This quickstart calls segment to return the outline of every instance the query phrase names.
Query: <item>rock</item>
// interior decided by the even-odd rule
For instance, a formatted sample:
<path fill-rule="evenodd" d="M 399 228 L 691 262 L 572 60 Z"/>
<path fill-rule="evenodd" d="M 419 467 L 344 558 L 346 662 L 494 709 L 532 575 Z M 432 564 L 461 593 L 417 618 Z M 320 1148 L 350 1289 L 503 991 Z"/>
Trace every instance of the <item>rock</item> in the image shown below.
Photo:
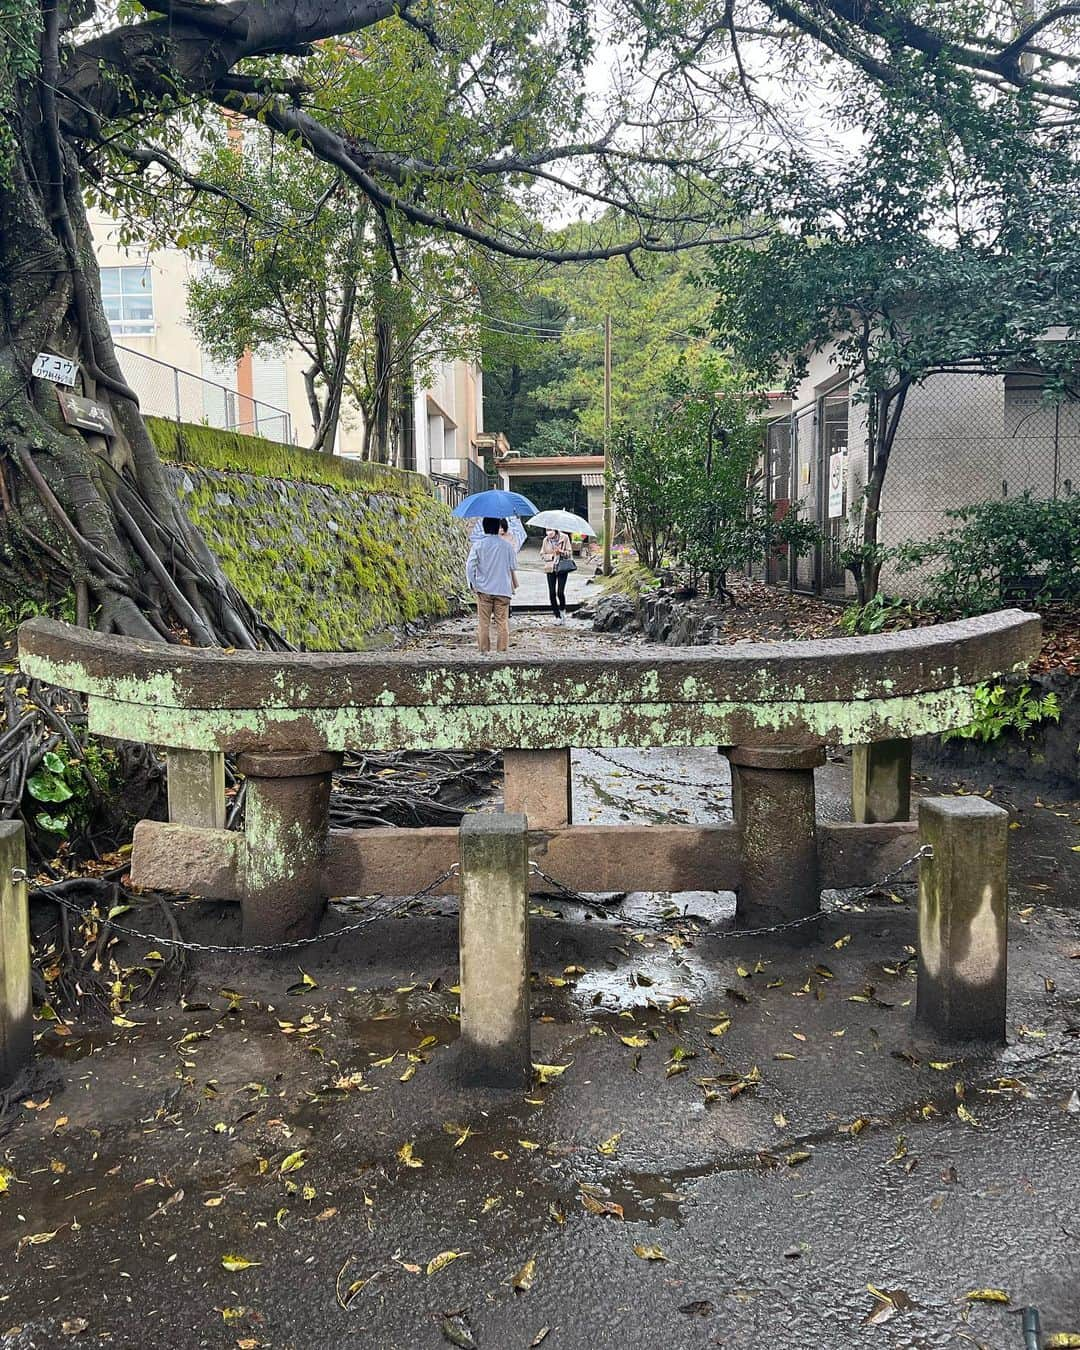
<path fill-rule="evenodd" d="M 593 625 L 595 631 L 604 632 L 616 632 L 635 628 L 639 625 L 636 607 L 629 597 L 619 594 L 610 594 L 602 597 L 596 604 Z"/>

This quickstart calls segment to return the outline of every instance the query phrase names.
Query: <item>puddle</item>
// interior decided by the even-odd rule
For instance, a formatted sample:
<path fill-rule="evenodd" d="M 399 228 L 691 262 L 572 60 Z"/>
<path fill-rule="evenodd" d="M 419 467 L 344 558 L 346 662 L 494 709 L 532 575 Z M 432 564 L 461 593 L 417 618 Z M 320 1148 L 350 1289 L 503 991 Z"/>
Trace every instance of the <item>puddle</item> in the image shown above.
<path fill-rule="evenodd" d="M 113 1046 L 118 1043 L 119 1038 L 113 1030 L 104 1027 L 68 1036 L 59 1036 L 52 1030 L 44 1032 L 35 1043 L 35 1054 L 66 1063 L 77 1062 L 103 1049 Z"/>

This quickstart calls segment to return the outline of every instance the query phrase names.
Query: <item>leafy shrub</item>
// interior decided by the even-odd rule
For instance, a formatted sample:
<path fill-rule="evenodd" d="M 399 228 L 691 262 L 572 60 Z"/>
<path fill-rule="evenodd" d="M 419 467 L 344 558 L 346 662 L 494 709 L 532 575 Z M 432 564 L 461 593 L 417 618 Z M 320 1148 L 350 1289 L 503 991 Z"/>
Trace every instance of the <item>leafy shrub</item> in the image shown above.
<path fill-rule="evenodd" d="M 983 684 L 977 686 L 974 692 L 976 707 L 976 718 L 966 726 L 948 730 L 941 735 L 944 742 L 953 739 L 978 740 L 985 743 L 996 740 L 1007 730 L 1014 730 L 1024 739 L 1032 728 L 1042 721 L 1058 721 L 1060 717 L 1060 703 L 1053 691 L 1042 697 L 1032 693 L 1031 686 L 1025 683 L 1021 687 Z"/>
<path fill-rule="evenodd" d="M 865 605 L 853 604 L 844 611 L 839 622 L 842 631 L 848 634 L 872 634 L 887 630 L 911 627 L 914 623 L 915 613 L 912 606 L 900 600 L 877 593 Z"/>
<path fill-rule="evenodd" d="M 81 758 L 75 757 L 68 746 L 62 744 L 53 751 L 46 752 L 37 771 L 27 779 L 26 794 L 38 808 L 33 815 L 34 824 L 46 835 L 66 839 L 88 822 L 92 810 L 94 792 L 107 793 L 116 782 L 116 757 L 114 752 L 93 744 L 86 744 Z"/>
<path fill-rule="evenodd" d="M 1080 600 L 1080 496 L 1074 495 L 1058 500 L 1036 500 L 1026 493 L 1019 497 L 977 504 L 946 513 L 955 523 L 934 539 L 898 549 L 898 571 L 905 572 L 929 566 L 937 566 L 924 591 L 925 604 L 940 614 L 976 615 L 1019 600 L 1038 605 L 1050 599 Z"/>

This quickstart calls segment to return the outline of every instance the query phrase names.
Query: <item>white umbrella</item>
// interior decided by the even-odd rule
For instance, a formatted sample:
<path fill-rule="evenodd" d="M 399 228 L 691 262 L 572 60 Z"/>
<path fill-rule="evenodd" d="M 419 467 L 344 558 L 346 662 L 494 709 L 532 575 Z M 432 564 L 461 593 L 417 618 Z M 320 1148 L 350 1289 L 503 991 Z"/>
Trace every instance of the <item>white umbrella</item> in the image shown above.
<path fill-rule="evenodd" d="M 517 516 L 509 516 L 507 520 L 510 538 L 516 550 L 520 551 L 527 538 L 527 532 Z M 476 542 L 484 536 L 482 519 L 477 518 L 469 535 L 470 542 Z"/>
<path fill-rule="evenodd" d="M 586 519 L 574 513 L 563 510 L 553 509 L 539 512 L 527 521 L 528 525 L 546 529 L 554 529 L 567 533 L 596 537 L 597 532 Z"/>

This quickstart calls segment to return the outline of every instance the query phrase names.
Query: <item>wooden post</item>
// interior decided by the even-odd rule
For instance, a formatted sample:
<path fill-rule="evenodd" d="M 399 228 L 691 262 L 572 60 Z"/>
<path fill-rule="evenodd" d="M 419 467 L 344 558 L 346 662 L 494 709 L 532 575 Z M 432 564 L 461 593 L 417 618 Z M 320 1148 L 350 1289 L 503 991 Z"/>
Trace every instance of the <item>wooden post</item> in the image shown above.
<path fill-rule="evenodd" d="M 167 749 L 168 812 L 170 822 L 212 829 L 225 829 L 226 820 L 224 754 L 220 752 L 179 749 Z"/>
<path fill-rule="evenodd" d="M 1007 958 L 1007 874 L 1008 812 L 978 796 L 927 799 L 919 803 L 919 843 L 931 846 L 933 855 L 920 859 L 918 979 L 916 1005 L 917 1024 L 936 1038 L 947 1041 L 973 1040 L 998 1043 L 1005 1039 Z"/>
<path fill-rule="evenodd" d="M 571 758 L 569 749 L 532 751 L 508 750 L 503 752 L 504 788 L 503 794 L 506 813 L 525 814 L 532 829 L 554 829 L 569 825 L 572 820 Z"/>
<path fill-rule="evenodd" d="M 32 1027 L 31 964 L 25 834 L 21 822 L 3 821 L 0 825 L 0 1087 L 7 1086 L 30 1061 L 33 1041 Z"/>
<path fill-rule="evenodd" d="M 531 1076 L 528 897 L 528 842 L 526 817 L 516 813 L 466 815 L 460 830 L 460 1006 L 461 1078 L 464 1085 L 511 1088 L 528 1087 Z"/>
<path fill-rule="evenodd" d="M 911 755 L 911 740 L 896 738 L 854 746 L 852 753 L 852 799 L 853 821 L 865 824 L 904 821 L 910 819 Z"/>

